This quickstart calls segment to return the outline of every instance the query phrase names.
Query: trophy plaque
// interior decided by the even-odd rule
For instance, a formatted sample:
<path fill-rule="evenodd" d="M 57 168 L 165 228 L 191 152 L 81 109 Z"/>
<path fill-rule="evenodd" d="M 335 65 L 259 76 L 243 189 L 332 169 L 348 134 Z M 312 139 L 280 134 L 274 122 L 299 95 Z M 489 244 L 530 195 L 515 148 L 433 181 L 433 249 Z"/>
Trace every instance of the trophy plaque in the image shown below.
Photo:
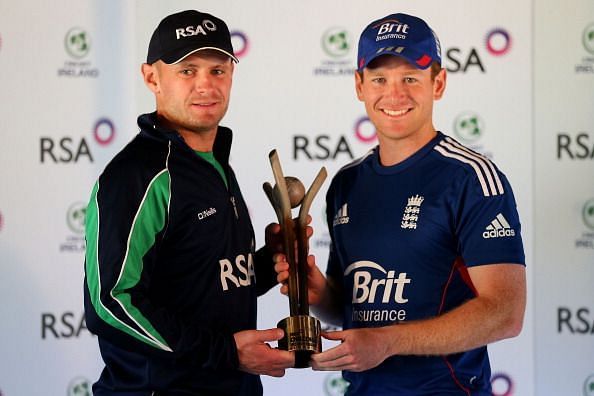
<path fill-rule="evenodd" d="M 327 176 L 326 168 L 322 167 L 306 193 L 302 183 L 297 178 L 284 176 L 276 150 L 272 150 L 269 155 L 271 165 L 276 185 L 272 187 L 270 183 L 265 182 L 263 188 L 274 209 L 282 230 L 284 251 L 289 265 L 288 292 L 290 311 L 290 316 L 280 321 L 276 326 L 284 330 L 284 337 L 278 341 L 278 348 L 295 352 L 295 368 L 309 367 L 310 354 L 321 352 L 321 326 L 319 320 L 309 315 L 307 272 L 308 243 L 306 232 L 308 213 L 314 198 Z M 291 209 L 300 206 L 296 224 L 293 219 Z"/>

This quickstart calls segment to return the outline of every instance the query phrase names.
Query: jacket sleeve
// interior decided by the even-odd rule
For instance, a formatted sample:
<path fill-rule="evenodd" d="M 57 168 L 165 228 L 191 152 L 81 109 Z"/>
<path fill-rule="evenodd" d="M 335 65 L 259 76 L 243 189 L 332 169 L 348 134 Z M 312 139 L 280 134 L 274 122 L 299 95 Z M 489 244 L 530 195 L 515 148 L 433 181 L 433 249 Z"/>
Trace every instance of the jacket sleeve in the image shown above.
<path fill-rule="evenodd" d="M 257 295 L 260 296 L 266 293 L 273 287 L 277 285 L 276 277 L 276 273 L 274 270 L 274 265 L 271 251 L 265 246 L 256 251 L 255 256 L 256 287 Z"/>
<path fill-rule="evenodd" d="M 129 176 L 126 169 L 122 174 L 104 172 L 93 188 L 86 215 L 85 308 L 87 326 L 90 331 L 120 347 L 147 354 L 176 359 L 180 358 L 203 367 L 216 368 L 237 368 L 238 360 L 233 335 L 214 331 L 206 326 L 185 324 L 158 302 L 149 287 L 157 258 L 160 239 L 167 226 L 170 192 L 170 179 L 168 170 L 164 168 L 147 177 Z"/>

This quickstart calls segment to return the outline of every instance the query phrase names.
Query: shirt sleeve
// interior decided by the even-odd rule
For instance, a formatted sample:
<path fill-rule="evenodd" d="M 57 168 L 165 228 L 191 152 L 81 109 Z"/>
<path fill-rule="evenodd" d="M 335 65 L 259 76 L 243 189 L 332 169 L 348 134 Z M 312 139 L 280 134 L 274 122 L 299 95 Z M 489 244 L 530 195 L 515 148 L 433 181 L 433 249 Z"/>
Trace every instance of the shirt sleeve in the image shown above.
<path fill-rule="evenodd" d="M 333 219 L 337 209 L 337 205 L 335 205 L 335 178 L 329 188 L 326 195 L 326 221 L 331 240 L 329 248 L 328 261 L 326 271 L 326 275 L 338 282 L 342 282 L 343 278 L 341 266 L 337 255 L 336 254 L 334 233 L 333 230 Z"/>
<path fill-rule="evenodd" d="M 85 310 L 87 326 L 92 332 L 123 348 L 172 359 L 183 357 L 203 367 L 222 368 L 234 368 L 238 366 L 237 353 L 233 335 L 213 331 L 206 326 L 184 323 L 158 302 L 158 296 L 149 289 L 158 255 L 158 245 L 167 225 L 170 195 L 170 179 L 168 170 L 164 168 L 147 175 L 130 177 L 125 170 L 118 174 L 108 172 L 102 175 L 93 188 L 86 215 Z"/>
<path fill-rule="evenodd" d="M 510 184 L 504 174 L 497 169 L 493 182 L 496 188 L 487 191 L 481 187 L 472 173 L 467 173 L 458 190 L 459 194 L 456 203 L 457 209 L 456 233 L 458 240 L 459 250 L 467 266 L 472 266 L 499 263 L 510 263 L 525 264 L 525 259 L 521 234 L 521 225 L 513 192 Z"/>
<path fill-rule="evenodd" d="M 274 265 L 271 251 L 265 246 L 256 251 L 254 258 L 255 258 L 256 286 L 257 295 L 259 296 L 264 294 L 277 284 L 276 277 L 276 273 L 274 270 Z"/>

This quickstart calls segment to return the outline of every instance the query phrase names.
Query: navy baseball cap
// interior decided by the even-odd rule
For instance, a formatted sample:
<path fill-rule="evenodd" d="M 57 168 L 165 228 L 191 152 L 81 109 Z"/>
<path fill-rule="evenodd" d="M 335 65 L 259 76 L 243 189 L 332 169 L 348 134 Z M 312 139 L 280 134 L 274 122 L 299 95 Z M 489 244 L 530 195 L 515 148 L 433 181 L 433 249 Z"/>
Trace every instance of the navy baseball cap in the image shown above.
<path fill-rule="evenodd" d="M 357 67 L 360 72 L 372 61 L 379 56 L 388 55 L 400 56 L 419 69 L 426 69 L 435 61 L 441 66 L 441 51 L 439 39 L 426 22 L 417 17 L 401 13 L 386 16 L 371 23 L 365 28 L 360 37 L 358 49 L 358 56 Z"/>
<path fill-rule="evenodd" d="M 146 63 L 151 64 L 161 59 L 165 64 L 175 64 L 197 51 L 210 49 L 224 53 L 237 63 L 238 61 L 234 54 L 229 30 L 224 21 L 210 14 L 192 10 L 187 10 L 167 16 L 159 23 L 150 40 Z"/>

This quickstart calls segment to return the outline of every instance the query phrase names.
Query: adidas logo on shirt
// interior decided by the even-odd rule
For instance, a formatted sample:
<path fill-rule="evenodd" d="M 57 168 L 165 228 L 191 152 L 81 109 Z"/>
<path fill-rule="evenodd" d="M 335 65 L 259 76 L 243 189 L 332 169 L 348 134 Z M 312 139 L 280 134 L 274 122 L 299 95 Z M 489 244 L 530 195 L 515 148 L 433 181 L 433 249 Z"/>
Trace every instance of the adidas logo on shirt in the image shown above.
<path fill-rule="evenodd" d="M 336 226 L 342 224 L 347 224 L 349 221 L 349 219 L 347 211 L 347 203 L 345 203 L 336 214 L 333 221 L 333 226 Z"/>
<path fill-rule="evenodd" d="M 482 235 L 485 239 L 505 237 L 511 236 L 515 236 L 515 231 L 511 227 L 503 215 L 500 212 L 491 222 L 486 228 Z"/>

